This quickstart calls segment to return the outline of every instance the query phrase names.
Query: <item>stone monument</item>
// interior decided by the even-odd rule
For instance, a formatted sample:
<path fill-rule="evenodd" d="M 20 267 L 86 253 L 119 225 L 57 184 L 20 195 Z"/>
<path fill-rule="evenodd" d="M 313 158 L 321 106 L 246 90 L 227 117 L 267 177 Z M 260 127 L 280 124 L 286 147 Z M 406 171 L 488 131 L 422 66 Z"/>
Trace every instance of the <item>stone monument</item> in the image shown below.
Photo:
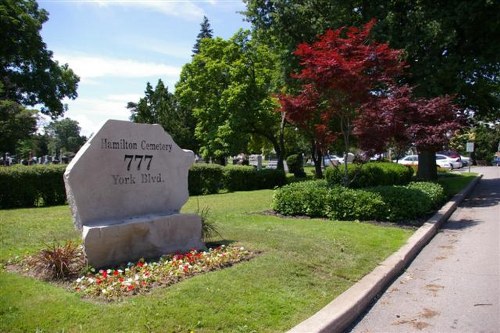
<path fill-rule="evenodd" d="M 83 243 L 89 264 L 95 267 L 101 267 L 139 259 L 156 257 L 164 254 L 204 248 L 201 238 L 201 218 L 194 214 L 180 214 L 179 211 L 188 199 L 188 170 L 194 162 L 194 155 L 192 151 L 181 149 L 164 130 L 160 125 L 138 124 L 126 121 L 108 120 L 102 127 L 80 150 L 65 171 L 64 178 L 68 201 L 71 208 L 75 226 L 82 231 Z"/>

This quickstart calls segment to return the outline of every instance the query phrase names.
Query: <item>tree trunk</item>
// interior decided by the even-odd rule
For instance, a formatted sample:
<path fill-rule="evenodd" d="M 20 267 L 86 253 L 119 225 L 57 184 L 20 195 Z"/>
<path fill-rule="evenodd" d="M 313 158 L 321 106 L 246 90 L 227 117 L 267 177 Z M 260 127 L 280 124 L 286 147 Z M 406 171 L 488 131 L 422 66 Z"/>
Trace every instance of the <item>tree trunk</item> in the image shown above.
<path fill-rule="evenodd" d="M 314 163 L 315 169 L 315 178 L 320 179 L 324 178 L 323 177 L 322 168 L 322 157 L 323 157 L 320 151 L 318 150 L 314 140 L 314 138 L 311 142 L 311 153 L 312 159 Z"/>
<path fill-rule="evenodd" d="M 436 156 L 434 151 L 423 151 L 418 153 L 418 167 L 417 176 L 418 180 L 433 181 L 437 180 Z"/>
<path fill-rule="evenodd" d="M 285 114 L 283 112 L 280 127 L 279 136 L 277 144 L 275 147 L 275 150 L 278 156 L 277 168 L 283 170 L 284 170 L 284 157 L 285 153 L 284 134 L 284 129 L 286 122 L 285 118 Z"/>

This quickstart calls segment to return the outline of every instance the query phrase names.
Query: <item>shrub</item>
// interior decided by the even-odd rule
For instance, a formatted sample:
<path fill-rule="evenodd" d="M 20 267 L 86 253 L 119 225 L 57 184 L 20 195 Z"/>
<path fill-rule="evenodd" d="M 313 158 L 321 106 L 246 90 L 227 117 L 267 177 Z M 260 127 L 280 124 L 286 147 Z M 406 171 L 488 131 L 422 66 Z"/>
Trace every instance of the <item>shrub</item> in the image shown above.
<path fill-rule="evenodd" d="M 306 177 L 306 175 L 303 166 L 303 159 L 302 154 L 293 154 L 289 156 L 288 156 L 286 160 L 286 162 L 288 166 L 289 172 L 294 174 L 294 176 L 298 178 L 302 178 Z"/>
<path fill-rule="evenodd" d="M 188 180 L 188 187 L 190 195 L 213 194 L 217 193 L 222 188 L 223 182 L 223 168 L 221 165 L 200 163 L 201 164 L 194 164 L 189 171 Z"/>
<path fill-rule="evenodd" d="M 372 220 L 381 218 L 381 212 L 386 212 L 386 206 L 380 194 L 363 190 L 351 189 L 344 187 L 337 186 L 329 190 L 326 199 L 326 207 L 325 216 L 333 220 Z"/>
<path fill-rule="evenodd" d="M 276 169 L 264 169 L 258 170 L 251 166 L 226 166 L 224 169 L 224 188 L 230 191 L 245 191 L 263 189 L 271 189 L 286 184 L 286 176 L 284 171 Z"/>
<path fill-rule="evenodd" d="M 418 189 L 409 188 L 404 186 L 380 186 L 368 189 L 368 191 L 379 194 L 384 202 L 387 208 L 383 215 L 383 219 L 391 221 L 408 220 L 412 220 L 422 216 L 431 211 L 433 206 L 430 197 L 422 191 Z"/>
<path fill-rule="evenodd" d="M 350 183 L 349 188 L 361 188 L 385 185 L 404 185 L 409 183 L 413 175 L 413 170 L 405 166 L 399 164 L 388 162 L 372 162 L 361 165 L 355 164 L 348 164 L 348 175 Z M 325 170 L 325 178 L 330 186 L 343 185 L 344 171 L 344 166 L 343 165 L 336 167 L 330 167 Z"/>
<path fill-rule="evenodd" d="M 223 168 L 223 176 L 224 178 L 223 187 L 229 191 L 247 191 L 252 190 L 257 188 L 257 179 L 256 172 L 257 172 L 253 166 L 230 165 Z"/>
<path fill-rule="evenodd" d="M 272 201 L 272 207 L 275 211 L 284 215 L 303 215 L 313 217 L 321 217 L 325 216 L 326 206 L 326 199 L 329 189 L 328 191 L 327 183 L 323 180 L 317 180 L 313 181 L 306 181 L 289 184 L 275 190 Z"/>
<path fill-rule="evenodd" d="M 430 199 L 432 203 L 433 208 L 437 208 L 445 201 L 446 197 L 444 189 L 441 185 L 436 183 L 430 182 L 413 182 L 408 185 L 408 188 L 412 189 L 416 189 L 421 191 L 425 193 Z"/>
<path fill-rule="evenodd" d="M 257 186 L 256 189 L 270 189 L 281 186 L 285 185 L 287 180 L 285 172 L 283 170 L 275 169 L 260 169 L 262 170 L 257 170 L 256 175 L 256 182 Z"/>
<path fill-rule="evenodd" d="M 9 167 L 0 167 L 0 209 L 43 206 L 57 205 L 64 204 L 66 200 L 66 196 L 63 177 L 66 165 L 36 165 L 30 166 L 17 165 Z"/>

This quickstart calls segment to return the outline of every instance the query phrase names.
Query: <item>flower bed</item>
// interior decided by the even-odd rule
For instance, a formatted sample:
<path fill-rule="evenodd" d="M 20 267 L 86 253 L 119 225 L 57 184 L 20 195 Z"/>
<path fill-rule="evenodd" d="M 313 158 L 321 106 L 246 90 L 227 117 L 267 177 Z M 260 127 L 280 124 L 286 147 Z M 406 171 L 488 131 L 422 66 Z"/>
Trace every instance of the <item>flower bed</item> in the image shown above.
<path fill-rule="evenodd" d="M 130 263 L 125 267 L 118 269 L 99 270 L 98 272 L 91 272 L 78 278 L 72 285 L 75 290 L 87 297 L 97 298 L 114 299 L 146 292 L 157 286 L 168 286 L 190 276 L 223 268 L 251 258 L 253 254 L 242 247 L 228 247 L 222 246 L 204 251 L 193 250 L 188 253 L 162 257 L 159 261 L 148 262 L 141 260 L 136 263 Z"/>

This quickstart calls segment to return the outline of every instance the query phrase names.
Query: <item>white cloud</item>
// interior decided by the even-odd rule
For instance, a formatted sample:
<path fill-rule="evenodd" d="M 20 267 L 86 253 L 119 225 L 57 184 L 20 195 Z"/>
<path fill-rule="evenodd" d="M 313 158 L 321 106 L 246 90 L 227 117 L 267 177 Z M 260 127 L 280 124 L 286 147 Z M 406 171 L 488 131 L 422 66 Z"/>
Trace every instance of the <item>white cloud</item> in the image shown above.
<path fill-rule="evenodd" d="M 162 13 L 169 16 L 181 17 L 190 20 L 199 20 L 205 15 L 202 8 L 195 4 L 196 1 L 190 1 L 186 0 L 182 1 L 176 0 L 117 0 L 84 0 L 81 2 L 89 2 L 97 4 L 101 6 L 111 6 L 134 7 L 140 7 Z M 208 1 L 209 3 L 213 3 L 213 1 Z"/>
<path fill-rule="evenodd" d="M 81 77 L 82 81 L 96 82 L 91 79 L 106 77 L 131 78 L 141 78 L 153 76 L 175 78 L 179 76 L 181 68 L 158 63 L 148 62 L 144 62 L 128 59 L 109 58 L 96 56 L 82 55 L 73 55 L 57 54 L 56 59 L 61 63 L 68 63 L 75 73 Z"/>
<path fill-rule="evenodd" d="M 184 60 L 187 62 L 191 61 L 192 49 L 194 42 L 191 45 L 184 42 L 174 41 L 167 43 L 163 40 L 148 37 L 140 36 L 128 36 L 126 41 L 126 43 L 134 45 L 134 47 L 147 51 L 151 51 L 156 53 L 173 57 Z"/>
<path fill-rule="evenodd" d="M 126 107 L 127 103 L 131 101 L 137 101 L 143 96 L 139 94 L 113 94 L 100 98 L 79 98 L 73 101 L 65 101 L 68 105 L 68 111 L 65 113 L 65 117 L 78 121 L 81 128 L 81 134 L 87 136 L 87 137 L 96 132 L 102 125 L 106 121 L 110 119 L 123 120 L 128 120 L 130 116 L 130 112 Z"/>

